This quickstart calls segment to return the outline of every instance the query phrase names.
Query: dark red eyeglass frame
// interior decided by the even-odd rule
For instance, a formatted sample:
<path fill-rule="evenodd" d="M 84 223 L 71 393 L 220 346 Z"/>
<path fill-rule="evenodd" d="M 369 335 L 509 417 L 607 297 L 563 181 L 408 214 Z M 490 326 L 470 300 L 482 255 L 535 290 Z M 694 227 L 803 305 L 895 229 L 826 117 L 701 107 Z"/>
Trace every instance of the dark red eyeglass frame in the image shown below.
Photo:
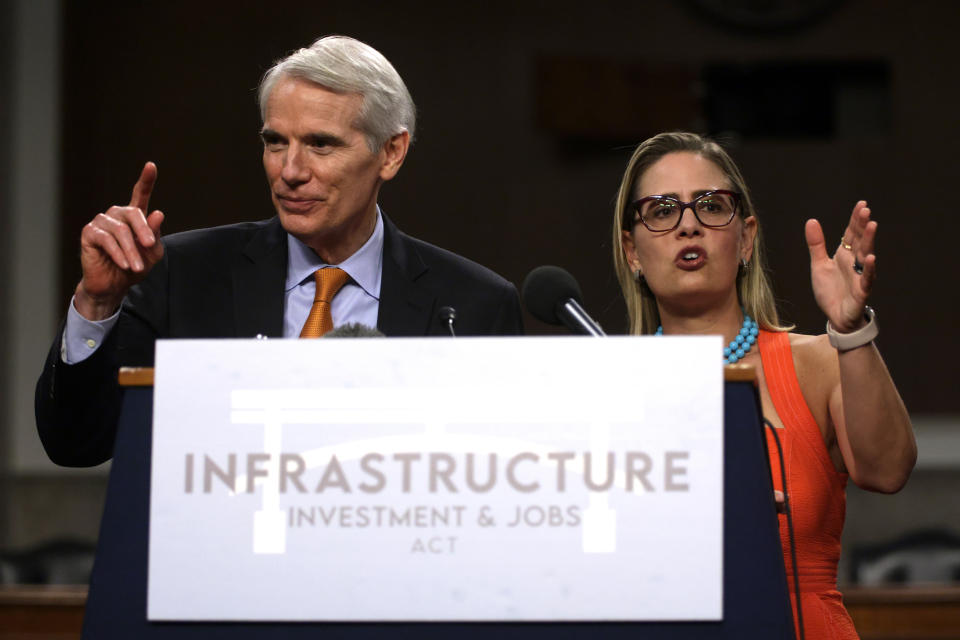
<path fill-rule="evenodd" d="M 676 229 L 682 220 L 685 209 L 690 208 L 698 222 L 702 225 L 709 228 L 719 228 L 729 225 L 736 216 L 741 204 L 741 194 L 730 190 L 720 189 L 706 192 L 689 202 L 683 202 L 671 196 L 657 195 L 648 196 L 632 202 L 626 207 L 623 220 L 623 230 L 631 231 L 639 221 L 650 231 L 656 233 L 667 232 Z M 668 229 L 651 229 L 643 220 L 641 215 L 634 219 L 634 214 L 639 214 L 640 209 L 644 203 L 655 200 L 660 201 L 669 201 L 679 205 L 681 214 L 674 226 Z M 717 225 L 706 224 L 700 219 L 694 206 L 700 199 L 717 194 L 730 196 L 734 203 L 732 215 L 725 223 Z"/>

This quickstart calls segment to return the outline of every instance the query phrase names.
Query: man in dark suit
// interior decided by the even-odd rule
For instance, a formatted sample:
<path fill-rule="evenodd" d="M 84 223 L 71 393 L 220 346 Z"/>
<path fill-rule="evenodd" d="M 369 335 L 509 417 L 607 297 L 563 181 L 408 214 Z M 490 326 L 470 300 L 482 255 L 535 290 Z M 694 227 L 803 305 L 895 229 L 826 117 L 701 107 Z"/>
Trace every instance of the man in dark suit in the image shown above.
<path fill-rule="evenodd" d="M 260 89 L 264 166 L 277 216 L 269 220 L 175 234 L 160 242 L 161 212 L 147 209 L 158 171 L 154 163 L 146 163 L 127 206 L 113 206 L 85 226 L 81 238 L 82 277 L 37 386 L 36 409 L 39 433 L 48 455 L 56 463 L 75 467 L 98 464 L 111 457 L 120 401 L 116 376 L 119 365 L 152 365 L 154 340 L 163 337 L 311 337 L 331 326 L 354 322 L 377 326 L 387 336 L 421 336 L 444 332 L 438 310 L 446 305 L 457 310 L 457 335 L 519 334 L 522 330 L 519 301 L 514 286 L 480 265 L 401 233 L 382 212 L 376 203 L 380 186 L 399 172 L 414 133 L 415 108 L 401 77 L 379 52 L 349 37 L 325 37 L 278 62 L 264 77 Z M 337 284 L 327 291 L 331 273 Z"/>

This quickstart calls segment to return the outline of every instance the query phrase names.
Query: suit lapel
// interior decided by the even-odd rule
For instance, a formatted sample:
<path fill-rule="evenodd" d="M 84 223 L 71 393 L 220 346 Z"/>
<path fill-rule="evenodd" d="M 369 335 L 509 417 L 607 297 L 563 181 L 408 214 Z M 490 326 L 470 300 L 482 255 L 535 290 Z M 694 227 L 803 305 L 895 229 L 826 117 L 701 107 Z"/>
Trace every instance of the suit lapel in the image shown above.
<path fill-rule="evenodd" d="M 380 300 L 377 325 L 380 331 L 389 336 L 422 336 L 427 334 L 432 319 L 435 302 L 435 296 L 417 284 L 417 279 L 429 269 L 411 242 L 384 214 L 384 242 Z"/>
<path fill-rule="evenodd" d="M 237 256 L 232 272 L 234 295 L 234 317 L 238 337 L 251 337 L 261 334 L 272 337 L 283 337 L 284 292 L 287 264 L 287 248 L 286 235 L 276 217 L 257 232 Z"/>
<path fill-rule="evenodd" d="M 234 295 L 234 318 L 238 337 L 251 337 L 261 334 L 272 337 L 283 336 L 284 290 L 288 257 L 286 235 L 277 218 L 273 218 L 255 234 L 237 256 L 232 271 Z M 429 269 L 408 238 L 384 215 L 384 242 L 380 300 L 377 327 L 388 336 L 426 336 L 434 314 L 435 296 L 417 284 L 417 279 Z"/>

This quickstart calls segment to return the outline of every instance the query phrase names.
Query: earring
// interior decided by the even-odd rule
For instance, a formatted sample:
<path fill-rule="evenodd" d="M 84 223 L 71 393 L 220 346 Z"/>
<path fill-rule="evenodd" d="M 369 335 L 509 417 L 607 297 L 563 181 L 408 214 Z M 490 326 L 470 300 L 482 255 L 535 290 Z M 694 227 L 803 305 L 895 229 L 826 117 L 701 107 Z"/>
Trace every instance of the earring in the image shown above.
<path fill-rule="evenodd" d="M 640 282 L 643 278 L 641 270 L 638 268 L 633 271 L 633 275 L 636 282 Z"/>
<path fill-rule="evenodd" d="M 743 269 L 746 270 L 748 267 L 748 260 L 744 257 L 742 257 L 740 262 Z"/>

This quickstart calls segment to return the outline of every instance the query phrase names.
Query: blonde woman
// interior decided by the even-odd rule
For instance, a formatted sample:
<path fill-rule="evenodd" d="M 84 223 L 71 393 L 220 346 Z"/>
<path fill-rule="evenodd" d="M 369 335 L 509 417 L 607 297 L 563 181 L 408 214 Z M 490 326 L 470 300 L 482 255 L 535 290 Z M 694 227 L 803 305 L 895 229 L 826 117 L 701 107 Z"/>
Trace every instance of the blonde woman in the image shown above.
<path fill-rule="evenodd" d="M 614 264 L 628 309 L 631 334 L 719 334 L 724 336 L 724 361 L 752 364 L 757 369 L 762 409 L 784 443 L 787 482 L 793 514 L 798 574 L 806 638 L 858 638 L 836 586 L 847 478 L 862 488 L 891 494 L 904 486 L 916 460 L 916 445 L 907 411 L 873 341 L 877 334 L 875 314 L 866 304 L 877 272 L 874 242 L 877 226 L 865 201 L 857 202 L 838 248 L 830 256 L 819 222 L 809 219 L 805 227 L 815 299 L 828 320 L 827 335 L 811 336 L 793 333 L 779 321 L 765 267 L 759 221 L 743 177 L 729 155 L 718 144 L 691 133 L 662 133 L 644 142 L 635 150 L 621 182 L 613 222 Z M 788 577 L 792 575 L 785 518 L 781 517 L 781 538 Z M 779 461 L 771 445 L 771 463 L 775 488 L 780 491 Z"/>

